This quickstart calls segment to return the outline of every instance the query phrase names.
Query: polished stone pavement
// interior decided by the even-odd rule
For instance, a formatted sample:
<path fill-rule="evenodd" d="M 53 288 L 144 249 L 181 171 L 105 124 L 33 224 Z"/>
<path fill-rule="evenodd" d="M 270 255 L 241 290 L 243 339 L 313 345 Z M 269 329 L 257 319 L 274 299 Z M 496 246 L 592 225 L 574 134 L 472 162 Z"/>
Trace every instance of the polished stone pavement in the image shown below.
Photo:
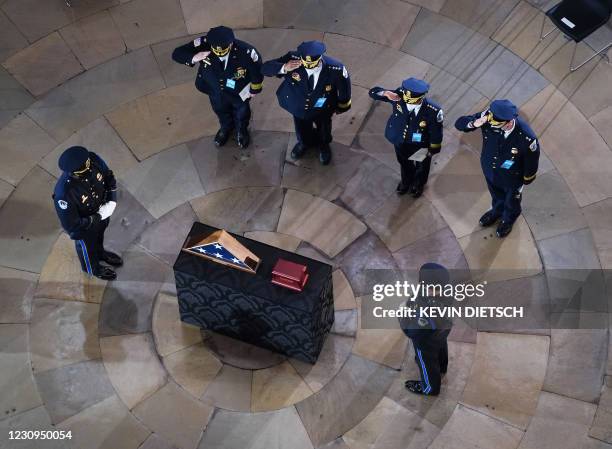
<path fill-rule="evenodd" d="M 573 46 L 558 36 L 539 42 L 549 0 L 289 0 L 232 0 L 231 7 L 214 0 L 74 0 L 71 10 L 60 0 L 0 0 L 0 439 L 0 448 L 146 449 L 612 449 L 612 388 L 611 301 L 593 301 L 593 292 L 612 285 L 612 275 L 595 272 L 566 277 L 562 269 L 612 269 L 612 65 L 599 57 L 574 73 L 568 72 Z M 182 324 L 179 318 L 171 266 L 192 223 L 197 220 L 332 264 L 336 321 L 315 366 Z M 171 62 L 171 49 L 220 22 L 235 28 L 239 37 L 256 45 L 266 59 L 280 55 L 307 39 L 324 40 L 331 55 L 347 64 L 353 83 L 353 110 L 334 119 L 333 163 L 323 168 L 312 151 L 296 162 L 287 155 L 295 142 L 291 118 L 278 107 L 274 93 L 278 80 L 266 79 L 264 92 L 253 101 L 253 145 L 242 151 L 231 141 L 220 151 L 211 142 L 218 126 L 207 99 L 193 88 L 194 70 Z M 500 304 L 551 304 L 559 313 L 557 325 L 542 329 L 478 330 L 458 321 L 449 342 L 450 366 L 439 397 L 418 397 L 405 392 L 403 381 L 418 376 L 412 347 L 397 329 L 362 329 L 361 303 L 369 298 L 366 269 L 413 270 L 429 260 L 489 278 Z M 523 213 L 512 234 L 502 242 L 475 224 L 490 200 L 479 167 L 480 138 L 453 131 L 453 119 L 502 96 L 513 100 L 539 136 L 543 151 L 538 179 L 524 190 Z M 80 274 L 72 243 L 60 229 L 49 195 L 59 174 L 55 161 L 62 150 L 79 143 L 101 154 L 119 177 L 119 203 L 107 235 L 108 247 L 123 254 L 126 264 L 110 284 Z M 445 107 L 445 141 L 422 199 L 395 196 L 399 173 L 393 150 L 383 136 L 388 108 L 369 99 L 366 90 L 375 85 L 394 88 L 407 76 L 423 77 L 431 83 L 431 97 Z M 70 442 L 6 441 L 8 430 L 72 430 Z M 576 284 L 588 276 L 589 288 L 577 290 Z M 578 58 L 589 54 L 583 42 L 577 48 Z"/>

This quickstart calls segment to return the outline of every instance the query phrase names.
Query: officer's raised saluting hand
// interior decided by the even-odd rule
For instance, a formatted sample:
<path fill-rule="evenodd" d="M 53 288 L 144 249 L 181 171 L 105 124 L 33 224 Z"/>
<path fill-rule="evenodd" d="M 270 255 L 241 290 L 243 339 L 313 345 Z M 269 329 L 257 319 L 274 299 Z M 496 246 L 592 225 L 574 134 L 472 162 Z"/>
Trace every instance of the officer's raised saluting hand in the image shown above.
<path fill-rule="evenodd" d="M 482 126 L 486 123 L 488 122 L 488 111 L 485 111 L 481 117 L 477 119 L 472 122 L 472 126 L 475 128 L 478 128 Z"/>
<path fill-rule="evenodd" d="M 210 51 L 202 51 L 204 52 L 199 52 L 195 55 L 194 55 L 192 59 L 192 63 L 194 64 L 203 60 L 207 59 L 210 54 Z"/>
<path fill-rule="evenodd" d="M 387 98 L 392 101 L 400 101 L 400 97 L 397 93 L 388 90 L 381 93 L 381 94 Z"/>
<path fill-rule="evenodd" d="M 300 67 L 302 64 L 301 60 L 297 59 L 293 59 L 284 64 L 283 69 L 285 73 L 292 71 Z"/>

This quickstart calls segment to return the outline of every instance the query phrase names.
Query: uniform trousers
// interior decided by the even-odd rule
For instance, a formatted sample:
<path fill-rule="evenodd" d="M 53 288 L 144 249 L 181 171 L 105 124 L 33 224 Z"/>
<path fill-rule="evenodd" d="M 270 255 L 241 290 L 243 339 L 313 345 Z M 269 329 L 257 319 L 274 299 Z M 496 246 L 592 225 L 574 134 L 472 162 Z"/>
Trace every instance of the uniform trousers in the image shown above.
<path fill-rule="evenodd" d="M 305 147 L 315 146 L 332 143 L 332 114 L 325 112 L 308 119 L 303 119 L 293 116 L 296 135 L 298 143 Z"/>
<path fill-rule="evenodd" d="M 423 187 L 427 182 L 431 166 L 431 156 L 426 157 L 422 162 L 418 162 L 408 159 L 421 148 L 405 145 L 396 145 L 395 148 L 396 156 L 401 168 L 401 180 L 402 184 L 405 188 L 409 188 L 412 186 Z"/>
<path fill-rule="evenodd" d="M 104 234 L 110 220 L 107 218 L 99 223 L 98 225 L 86 231 L 80 240 L 75 240 L 76 251 L 81 264 L 82 270 L 90 275 L 94 275 L 99 270 L 99 263 L 102 258 L 104 249 Z"/>
<path fill-rule="evenodd" d="M 432 334 L 422 338 L 411 338 L 415 352 L 415 361 L 418 365 L 421 376 L 423 392 L 428 395 L 435 395 L 439 394 L 441 385 L 441 374 L 446 373 L 448 365 L 448 351 L 447 338 L 451 329 L 435 330 Z"/>
<path fill-rule="evenodd" d="M 228 132 L 234 129 L 244 132 L 247 130 L 251 116 L 250 99 L 243 101 L 239 98 L 233 98 L 228 95 L 222 95 L 218 96 L 208 96 L 213 110 L 217 116 L 222 130 Z"/>
<path fill-rule="evenodd" d="M 519 190 L 520 186 L 516 187 L 502 186 L 489 178 L 485 177 L 490 194 L 492 198 L 492 212 L 496 217 L 500 217 L 505 222 L 510 224 L 514 223 L 521 213 L 521 201 L 522 195 Z"/>

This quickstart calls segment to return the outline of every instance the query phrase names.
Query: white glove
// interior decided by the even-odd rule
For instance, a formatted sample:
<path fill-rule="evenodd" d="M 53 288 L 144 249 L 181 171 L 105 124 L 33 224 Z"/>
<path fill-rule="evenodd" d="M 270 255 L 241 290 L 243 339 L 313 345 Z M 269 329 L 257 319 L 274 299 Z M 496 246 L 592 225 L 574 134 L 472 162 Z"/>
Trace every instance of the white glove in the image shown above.
<path fill-rule="evenodd" d="M 116 207 L 116 202 L 112 201 L 110 201 L 100 206 L 98 213 L 100 215 L 102 220 L 104 220 L 112 215 Z"/>

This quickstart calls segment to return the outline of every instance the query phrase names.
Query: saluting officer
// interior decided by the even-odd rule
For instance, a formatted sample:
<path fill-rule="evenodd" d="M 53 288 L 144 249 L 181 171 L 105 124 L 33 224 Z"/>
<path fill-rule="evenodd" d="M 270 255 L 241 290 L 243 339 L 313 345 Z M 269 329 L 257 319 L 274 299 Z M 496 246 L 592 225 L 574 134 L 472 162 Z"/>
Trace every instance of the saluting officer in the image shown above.
<path fill-rule="evenodd" d="M 418 366 L 421 376 L 421 380 L 407 380 L 404 385 L 409 391 L 416 394 L 436 396 L 440 392 L 442 377 L 447 371 L 448 363 L 448 350 L 447 339 L 452 327 L 452 320 L 447 318 L 433 318 L 423 311 L 430 307 L 448 307 L 452 305 L 452 299 L 448 299 L 442 296 L 420 295 L 413 304 L 410 300 L 406 305 L 416 311 L 414 318 L 400 318 L 400 326 L 404 332 L 412 341 L 415 353 L 415 361 Z M 450 276 L 446 268 L 436 263 L 426 263 L 419 269 L 419 281 L 425 285 L 440 286 L 436 289 L 444 290 L 446 284 L 450 283 Z"/>
<path fill-rule="evenodd" d="M 479 222 L 482 227 L 491 226 L 501 219 L 496 231 L 498 237 L 503 238 L 511 232 L 514 223 L 521 213 L 521 202 L 523 186 L 532 183 L 536 177 L 540 153 L 539 144 L 534 132 L 518 114 L 517 107 L 508 100 L 494 100 L 489 109 L 473 115 L 460 117 L 454 125 L 459 131 L 470 132 L 481 129 L 483 137 L 483 146 L 480 159 L 482 168 L 492 200 L 492 208 L 481 217 Z"/>
<path fill-rule="evenodd" d="M 220 128 L 214 139 L 216 145 L 220 147 L 227 142 L 233 130 L 236 129 L 236 141 L 241 148 L 247 148 L 250 142 L 248 127 L 251 116 L 250 98 L 262 91 L 263 79 L 261 68 L 262 61 L 259 53 L 252 45 L 236 39 L 232 30 L 224 26 L 210 28 L 206 36 L 200 37 L 174 50 L 172 57 L 176 62 L 192 67 L 199 62 L 198 72 L 195 83 L 198 90 L 208 95 L 213 109 L 217 115 L 220 123 Z"/>
<path fill-rule="evenodd" d="M 104 233 L 109 223 L 109 218 L 116 208 L 116 181 L 113 173 L 99 156 L 80 146 L 73 146 L 64 151 L 60 157 L 58 165 L 63 172 L 56 184 L 53 196 L 55 207 L 62 226 L 65 231 L 75 243 L 76 249 L 83 271 L 89 274 L 105 280 L 116 280 L 116 274 L 114 270 L 99 263 L 104 262 L 112 266 L 121 266 L 123 262 L 120 256 L 104 249 Z"/>
<path fill-rule="evenodd" d="M 385 138 L 394 145 L 397 159 L 401 167 L 401 181 L 397 187 L 397 194 L 402 195 L 409 192 L 416 198 L 421 196 L 429 175 L 431 164 L 432 156 L 440 152 L 443 135 L 443 111 L 439 105 L 425 97 L 430 87 L 428 83 L 422 80 L 414 78 L 410 78 L 403 81 L 401 87 L 394 90 L 388 90 L 381 87 L 374 87 L 369 92 L 370 97 L 376 100 L 388 102 L 392 105 L 393 112 L 388 121 L 385 132 Z M 423 160 L 415 160 L 409 159 L 421 149 L 428 149 L 426 156 Z"/>
<path fill-rule="evenodd" d="M 293 115 L 297 142 L 291 153 L 292 158 L 299 159 L 309 146 L 318 146 L 320 150 L 319 159 L 324 166 L 331 161 L 332 119 L 333 113 L 340 114 L 349 110 L 351 106 L 351 84 L 348 72 L 343 63 L 324 55 L 327 47 L 320 41 L 308 41 L 300 44 L 296 51 L 292 51 L 279 58 L 264 63 L 262 71 L 265 76 L 276 76 L 284 79 L 277 91 L 277 96 L 280 106 Z"/>

